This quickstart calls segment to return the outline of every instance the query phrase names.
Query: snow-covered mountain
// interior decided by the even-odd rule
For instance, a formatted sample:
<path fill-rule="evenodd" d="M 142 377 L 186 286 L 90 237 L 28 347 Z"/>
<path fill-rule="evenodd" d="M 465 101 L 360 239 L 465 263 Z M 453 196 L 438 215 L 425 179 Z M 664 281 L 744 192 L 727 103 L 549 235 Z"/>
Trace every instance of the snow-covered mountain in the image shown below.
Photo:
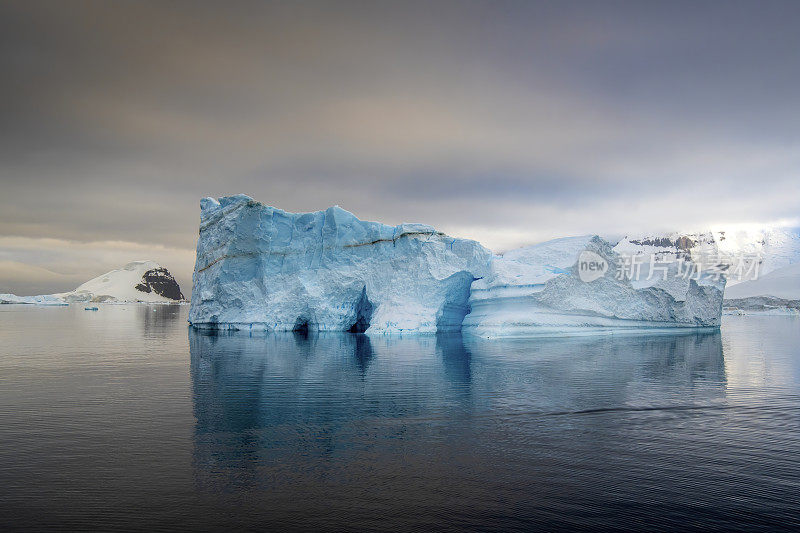
<path fill-rule="evenodd" d="M 653 256 L 659 261 L 667 261 L 685 258 L 706 265 L 717 263 L 727 269 L 729 290 L 739 283 L 754 279 L 786 266 L 800 263 L 800 228 L 765 227 L 763 228 L 740 228 L 702 232 L 676 232 L 658 235 L 629 235 L 620 240 L 614 248 L 615 252 L 628 256 L 635 255 L 647 257 Z"/>
<path fill-rule="evenodd" d="M 167 269 L 153 261 L 133 261 L 119 269 L 113 270 L 86 282 L 74 290 L 69 292 L 53 295 L 69 302 L 164 302 L 179 301 L 184 299 L 179 286 Z"/>
<path fill-rule="evenodd" d="M 119 269 L 113 270 L 86 282 L 72 291 L 50 295 L 21 297 L 13 295 L 0 295 L 0 303 L 22 303 L 42 305 L 55 305 L 74 302 L 113 303 L 134 302 L 155 303 L 167 303 L 185 300 L 177 282 L 168 270 L 154 261 L 133 261 Z"/>

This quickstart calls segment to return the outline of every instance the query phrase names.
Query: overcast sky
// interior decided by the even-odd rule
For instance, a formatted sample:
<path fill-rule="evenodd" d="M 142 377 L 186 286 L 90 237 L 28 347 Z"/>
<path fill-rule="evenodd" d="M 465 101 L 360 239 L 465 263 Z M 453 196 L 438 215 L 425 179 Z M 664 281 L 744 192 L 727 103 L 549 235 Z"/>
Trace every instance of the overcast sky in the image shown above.
<path fill-rule="evenodd" d="M 153 259 L 169 267 L 189 293 L 201 197 L 245 193 L 265 203 L 294 211 L 313 211 L 336 203 L 362 218 L 390 223 L 424 222 L 457 236 L 476 238 L 496 251 L 564 235 L 703 228 L 711 224 L 796 222 L 800 208 L 800 2 L 602 2 L 378 2 L 50 2 L 2 0 L 0 12 L 0 292 L 31 294 L 64 290 L 134 259 Z"/>

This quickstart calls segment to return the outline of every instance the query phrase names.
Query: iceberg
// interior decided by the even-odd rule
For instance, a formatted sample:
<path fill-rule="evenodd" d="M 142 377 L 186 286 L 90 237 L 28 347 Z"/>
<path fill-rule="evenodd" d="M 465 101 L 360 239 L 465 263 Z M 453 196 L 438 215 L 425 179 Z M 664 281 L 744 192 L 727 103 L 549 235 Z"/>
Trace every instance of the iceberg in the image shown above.
<path fill-rule="evenodd" d="M 53 295 L 20 296 L 12 294 L 5 293 L 0 295 L 0 304 L 22 304 L 46 306 L 55 305 L 68 305 L 64 300 Z"/>
<path fill-rule="evenodd" d="M 477 242 L 451 237 L 427 225 L 406 223 L 394 226 L 360 220 L 353 214 L 337 206 L 311 213 L 292 213 L 262 204 L 245 195 L 207 199 L 201 201 L 201 218 L 189 321 L 197 328 L 281 331 L 344 331 L 378 333 L 458 331 L 467 312 L 471 283 L 488 273 L 492 254 Z"/>
<path fill-rule="evenodd" d="M 623 257 L 598 236 L 570 237 L 495 255 L 475 241 L 453 238 L 423 224 L 388 225 L 365 221 L 337 206 L 311 213 L 292 213 L 259 203 L 246 195 L 203 199 L 189 322 L 200 329 L 238 329 L 268 331 L 339 331 L 383 333 L 462 331 L 478 337 L 664 330 L 720 326 L 725 275 L 698 274 L 695 278 L 678 276 L 679 262 L 663 268 L 663 275 L 638 279 L 624 273 Z"/>
<path fill-rule="evenodd" d="M 634 279 L 626 270 L 620 255 L 613 250 L 611 244 L 597 236 L 560 239 L 521 249 L 493 258 L 489 275 L 473 283 L 469 302 L 471 310 L 463 322 L 463 331 L 468 334 L 485 337 L 540 335 L 562 335 L 631 332 L 651 332 L 678 328 L 717 327 L 720 323 L 725 277 L 700 273 L 695 279 L 678 275 L 679 263 L 667 263 L 657 276 L 649 276 L 647 280 Z M 599 268 L 586 270 L 584 266 L 594 264 Z"/>

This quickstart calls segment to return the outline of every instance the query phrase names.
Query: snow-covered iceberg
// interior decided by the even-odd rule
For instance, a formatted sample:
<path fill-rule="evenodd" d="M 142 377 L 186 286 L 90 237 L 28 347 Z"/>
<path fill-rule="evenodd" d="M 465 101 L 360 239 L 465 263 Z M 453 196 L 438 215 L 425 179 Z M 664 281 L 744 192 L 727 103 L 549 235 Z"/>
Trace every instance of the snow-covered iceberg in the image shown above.
<path fill-rule="evenodd" d="M 725 280 L 724 276 L 699 273 L 695 278 L 679 275 L 680 263 L 673 262 L 660 266 L 658 275 L 634 278 L 626 269 L 621 256 L 613 250 L 611 244 L 596 236 L 560 239 L 513 251 L 493 259 L 489 275 L 472 283 L 470 302 L 471 310 L 462 324 L 465 333 L 486 337 L 524 335 L 573 334 L 670 329 L 719 326 Z"/>
<path fill-rule="evenodd" d="M 360 220 L 351 213 L 338 207 L 310 213 L 291 213 L 262 204 L 243 194 L 219 199 L 205 198 L 201 203 L 201 219 L 189 320 L 196 327 L 222 329 L 255 329 L 272 331 L 307 330 L 389 332 L 429 332 L 458 330 L 467 311 L 471 283 L 488 273 L 491 253 L 475 241 L 453 238 L 422 224 L 404 224 L 393 226 Z"/>
<path fill-rule="evenodd" d="M 0 294 L 0 304 L 66 305 L 75 302 L 108 303 L 172 303 L 183 301 L 184 297 L 177 282 L 169 271 L 154 261 L 135 261 L 87 281 L 72 291 L 49 295 L 27 296 L 18 296 L 11 294 Z"/>
<path fill-rule="evenodd" d="M 52 305 L 68 305 L 64 300 L 53 295 L 20 296 L 6 293 L 4 294 L 0 294 L 0 304 L 18 304 L 41 305 L 45 306 Z"/>

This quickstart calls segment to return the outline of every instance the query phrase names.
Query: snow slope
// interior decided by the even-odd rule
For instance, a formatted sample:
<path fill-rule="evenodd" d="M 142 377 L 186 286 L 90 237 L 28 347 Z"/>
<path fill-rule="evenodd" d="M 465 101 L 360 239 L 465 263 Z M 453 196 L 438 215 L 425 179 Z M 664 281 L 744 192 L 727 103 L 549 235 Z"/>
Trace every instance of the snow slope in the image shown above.
<path fill-rule="evenodd" d="M 753 280 L 743 282 L 727 288 L 725 292 L 725 299 L 738 299 L 762 296 L 769 296 L 789 300 L 800 300 L 800 262 L 782 268 L 776 269 Z"/>
<path fill-rule="evenodd" d="M 460 329 L 462 320 L 468 310 L 467 303 L 471 283 L 488 272 L 491 253 L 475 241 L 452 238 L 424 224 L 404 224 L 393 226 L 363 221 L 339 207 L 308 213 L 291 213 L 262 204 L 244 195 L 216 199 L 206 198 L 201 203 L 201 221 L 193 283 L 193 294 L 189 320 L 195 327 L 223 329 L 366 331 L 370 333 L 387 332 L 432 332 Z"/>

